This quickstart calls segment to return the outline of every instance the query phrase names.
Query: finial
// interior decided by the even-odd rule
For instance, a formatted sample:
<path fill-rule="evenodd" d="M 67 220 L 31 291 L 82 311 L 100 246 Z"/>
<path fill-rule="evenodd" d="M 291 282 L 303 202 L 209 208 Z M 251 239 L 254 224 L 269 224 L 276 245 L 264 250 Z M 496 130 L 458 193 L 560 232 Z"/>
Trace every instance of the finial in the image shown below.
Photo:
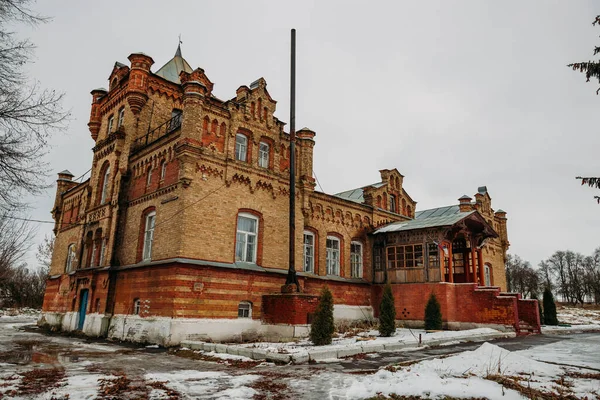
<path fill-rule="evenodd" d="M 181 39 L 181 34 L 179 34 L 178 39 L 178 47 L 176 52 L 175 57 L 182 57 L 182 55 L 180 45 L 183 43 Z"/>

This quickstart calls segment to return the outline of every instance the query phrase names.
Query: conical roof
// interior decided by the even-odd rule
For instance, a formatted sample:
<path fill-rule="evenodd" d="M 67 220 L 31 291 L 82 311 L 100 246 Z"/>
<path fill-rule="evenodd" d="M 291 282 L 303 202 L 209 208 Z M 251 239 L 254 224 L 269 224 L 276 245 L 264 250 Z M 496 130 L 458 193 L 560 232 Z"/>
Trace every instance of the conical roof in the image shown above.
<path fill-rule="evenodd" d="M 180 45 L 178 45 L 176 52 L 174 57 L 159 69 L 155 74 L 165 79 L 178 84 L 180 83 L 179 75 L 182 70 L 189 73 L 193 72 L 193 70 L 186 60 L 182 56 Z"/>

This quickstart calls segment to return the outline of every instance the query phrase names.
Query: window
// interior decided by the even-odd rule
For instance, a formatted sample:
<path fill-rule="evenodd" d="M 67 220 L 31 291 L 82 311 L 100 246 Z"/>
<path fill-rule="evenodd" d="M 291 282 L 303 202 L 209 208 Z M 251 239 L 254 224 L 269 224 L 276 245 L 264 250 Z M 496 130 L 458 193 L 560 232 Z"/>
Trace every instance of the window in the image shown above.
<path fill-rule="evenodd" d="M 152 167 L 149 167 L 147 171 L 146 182 L 146 187 L 149 187 L 151 185 L 152 181 Z"/>
<path fill-rule="evenodd" d="M 431 268 L 439 268 L 440 264 L 439 249 L 438 245 L 435 243 L 430 243 L 426 246 L 428 246 L 428 250 L 427 254 L 428 260 L 428 267 Z"/>
<path fill-rule="evenodd" d="M 108 165 L 103 175 L 102 180 L 102 188 L 100 204 L 104 204 L 107 200 L 108 196 L 109 185 L 110 169 L 110 165 Z"/>
<path fill-rule="evenodd" d="M 133 314 L 135 315 L 139 315 L 141 310 L 141 303 L 139 298 L 135 298 L 133 302 Z"/>
<path fill-rule="evenodd" d="M 239 303 L 238 308 L 238 318 L 251 318 L 252 316 L 252 306 L 251 302 L 243 301 Z"/>
<path fill-rule="evenodd" d="M 95 305 L 94 310 L 97 314 L 98 313 L 100 312 L 100 298 L 97 298 L 95 301 Z"/>
<path fill-rule="evenodd" d="M 486 263 L 484 266 L 484 285 L 486 286 L 490 286 L 492 285 L 491 280 L 491 267 L 490 265 Z"/>
<path fill-rule="evenodd" d="M 235 153 L 235 159 L 240 161 L 244 161 L 244 163 L 247 159 L 247 144 L 248 140 L 246 136 L 242 134 L 236 134 Z"/>
<path fill-rule="evenodd" d="M 351 270 L 351 276 L 357 278 L 362 278 L 362 267 L 363 262 L 362 245 L 360 242 L 351 242 L 350 258 Z"/>
<path fill-rule="evenodd" d="M 387 247 L 387 265 L 389 269 L 400 268 L 419 268 L 423 267 L 423 246 L 419 243 L 414 245 L 397 246 Z"/>
<path fill-rule="evenodd" d="M 396 211 L 397 213 L 396 201 L 396 197 L 393 195 L 389 195 L 390 211 L 395 213 Z"/>
<path fill-rule="evenodd" d="M 269 168 L 269 146 L 268 144 L 264 142 L 260 142 L 259 147 L 259 154 L 258 163 L 259 167 L 265 168 Z"/>
<path fill-rule="evenodd" d="M 244 213 L 238 214 L 235 256 L 236 261 L 256 263 L 257 238 L 258 228 L 258 218 L 250 214 Z"/>
<path fill-rule="evenodd" d="M 110 116 L 108 120 L 107 132 L 109 135 L 112 131 L 113 124 L 114 120 L 114 117 L 112 116 Z"/>
<path fill-rule="evenodd" d="M 146 216 L 145 225 L 144 235 L 143 256 L 143 261 L 150 261 L 152 254 L 152 249 L 154 233 L 155 221 L 156 212 L 152 211 Z"/>
<path fill-rule="evenodd" d="M 89 267 L 95 267 L 96 265 L 96 257 L 98 250 L 97 242 L 95 239 L 92 243 L 92 247 L 89 264 Z"/>
<path fill-rule="evenodd" d="M 465 258 L 465 252 L 467 248 L 465 239 L 459 238 L 453 242 L 452 247 L 452 258 L 453 274 L 461 274 L 465 273 L 465 267 L 468 267 L 468 259 Z"/>
<path fill-rule="evenodd" d="M 375 246 L 374 248 L 373 246 L 373 255 L 374 269 L 377 270 L 383 270 L 383 247 L 379 246 Z"/>
<path fill-rule="evenodd" d="M 166 167 L 167 165 L 166 160 L 163 160 L 161 164 L 160 179 L 162 181 L 164 180 L 166 173 Z"/>
<path fill-rule="evenodd" d="M 75 248 L 75 244 L 70 244 L 68 247 L 67 258 L 65 268 L 65 272 L 67 273 L 72 271 L 75 263 L 76 253 Z"/>
<path fill-rule="evenodd" d="M 102 239 L 101 242 L 100 255 L 99 262 L 98 266 L 103 266 L 104 264 L 104 260 L 106 252 L 107 240 L 109 239 Z"/>
<path fill-rule="evenodd" d="M 314 234 L 305 230 L 303 241 L 304 245 L 303 246 L 304 252 L 303 250 L 304 256 L 304 271 L 314 273 Z"/>
<path fill-rule="evenodd" d="M 120 128 L 122 125 L 123 127 L 124 120 L 124 116 L 125 112 L 124 108 L 121 108 L 119 111 L 118 117 L 117 128 Z"/>
<path fill-rule="evenodd" d="M 182 110 L 178 109 L 173 109 L 171 114 L 171 118 L 169 127 L 169 131 L 175 130 L 181 126 L 182 114 Z"/>
<path fill-rule="evenodd" d="M 326 240 L 326 275 L 340 275 L 340 240 L 337 238 L 328 236 Z"/>

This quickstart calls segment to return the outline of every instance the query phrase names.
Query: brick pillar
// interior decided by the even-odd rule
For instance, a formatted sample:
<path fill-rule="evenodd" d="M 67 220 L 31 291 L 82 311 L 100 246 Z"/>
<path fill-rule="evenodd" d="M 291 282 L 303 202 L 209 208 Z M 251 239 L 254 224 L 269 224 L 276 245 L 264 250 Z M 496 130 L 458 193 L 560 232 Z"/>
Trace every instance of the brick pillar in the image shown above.
<path fill-rule="evenodd" d="M 453 273 L 452 254 L 452 245 L 450 245 L 449 248 L 449 260 L 448 264 L 449 268 L 449 282 L 452 283 L 454 282 Z"/>
<path fill-rule="evenodd" d="M 476 261 L 476 256 L 475 241 L 471 239 L 471 253 L 470 262 L 468 270 L 468 272 L 472 266 L 473 272 L 473 281 L 476 281 L 475 276 L 477 275 L 476 270 L 477 272 Z M 467 282 L 471 281 L 469 279 L 470 273 L 467 273 Z"/>
<path fill-rule="evenodd" d="M 479 273 L 480 284 L 481 286 L 485 285 L 484 272 L 483 262 L 482 249 L 478 249 L 477 252 L 478 259 Z"/>

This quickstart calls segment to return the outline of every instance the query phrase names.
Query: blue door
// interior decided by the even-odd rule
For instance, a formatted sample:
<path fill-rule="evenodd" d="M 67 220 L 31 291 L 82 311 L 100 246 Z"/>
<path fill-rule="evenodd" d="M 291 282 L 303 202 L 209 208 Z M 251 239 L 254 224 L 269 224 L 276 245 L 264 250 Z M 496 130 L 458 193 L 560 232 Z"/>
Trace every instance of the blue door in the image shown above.
<path fill-rule="evenodd" d="M 84 322 L 85 320 L 87 307 L 88 297 L 88 291 L 89 290 L 85 289 L 81 291 L 81 298 L 79 312 L 78 330 L 82 330 L 84 326 Z"/>

